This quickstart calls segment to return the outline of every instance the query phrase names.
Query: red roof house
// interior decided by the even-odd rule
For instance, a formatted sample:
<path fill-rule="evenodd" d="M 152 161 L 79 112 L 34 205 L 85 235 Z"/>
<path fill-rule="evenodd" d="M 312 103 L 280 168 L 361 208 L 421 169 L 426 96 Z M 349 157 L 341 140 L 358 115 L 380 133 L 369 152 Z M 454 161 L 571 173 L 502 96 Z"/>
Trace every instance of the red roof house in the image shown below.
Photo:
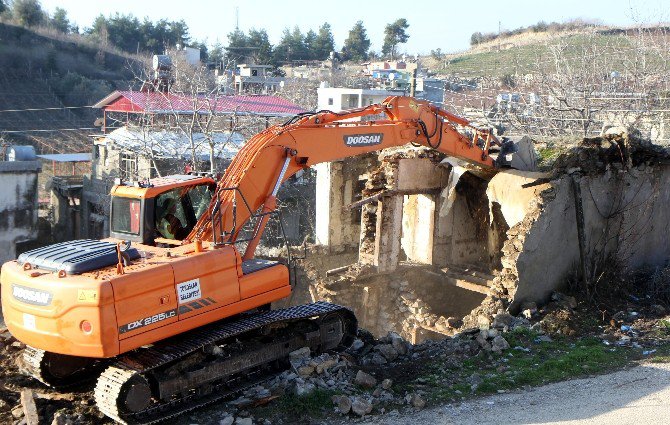
<path fill-rule="evenodd" d="M 182 114 L 203 113 L 208 113 L 212 112 L 218 115 L 239 114 L 257 115 L 271 117 L 285 117 L 304 112 L 303 108 L 289 101 L 279 97 L 266 95 L 250 95 L 188 96 L 170 93 L 156 92 L 126 91 L 115 91 L 97 103 L 93 107 L 103 109 L 104 112 L 121 112 L 134 113 L 171 114 L 178 113 Z"/>

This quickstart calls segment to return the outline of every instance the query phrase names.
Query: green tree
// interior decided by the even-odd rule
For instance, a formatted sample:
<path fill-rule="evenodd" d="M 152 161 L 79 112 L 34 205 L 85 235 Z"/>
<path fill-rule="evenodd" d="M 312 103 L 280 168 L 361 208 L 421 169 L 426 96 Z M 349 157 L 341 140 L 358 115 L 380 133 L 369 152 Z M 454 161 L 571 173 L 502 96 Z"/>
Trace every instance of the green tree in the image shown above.
<path fill-rule="evenodd" d="M 344 43 L 343 50 L 343 59 L 346 60 L 363 61 L 367 59 L 368 55 L 368 51 L 371 43 L 367 36 L 365 28 L 362 21 L 357 21 L 349 32 L 348 36 Z"/>
<path fill-rule="evenodd" d="M 395 59 L 398 44 L 406 43 L 409 38 L 409 36 L 406 31 L 410 26 L 405 18 L 400 18 L 394 22 L 386 25 L 384 32 L 385 33 L 382 49 L 382 53 L 386 55 L 390 55 L 392 59 Z"/>
<path fill-rule="evenodd" d="M 316 56 L 314 51 L 315 43 L 317 36 L 316 32 L 310 29 L 304 37 L 304 44 L 305 48 L 303 57 L 301 59 L 309 60 L 316 59 Z"/>
<path fill-rule="evenodd" d="M 217 40 L 211 47 L 211 49 L 209 49 L 208 60 L 218 66 L 218 65 L 222 63 L 224 59 L 224 48 L 221 43 Z"/>
<path fill-rule="evenodd" d="M 197 42 L 193 43 L 193 47 L 198 48 L 200 51 L 200 60 L 201 62 L 206 64 L 209 60 L 209 51 L 207 45 L 205 41 Z"/>
<path fill-rule="evenodd" d="M 326 21 L 319 29 L 318 33 L 311 46 L 309 46 L 311 52 L 314 59 L 320 60 L 324 60 L 329 57 L 330 53 L 334 51 L 334 37 L 332 33 L 331 27 Z"/>
<path fill-rule="evenodd" d="M 188 44 L 190 40 L 189 31 L 188 27 L 185 21 L 183 20 L 168 22 L 168 33 L 165 41 L 168 46 L 176 46 L 178 43 L 184 46 Z"/>
<path fill-rule="evenodd" d="M 482 33 L 480 32 L 475 32 L 471 35 L 470 42 L 471 46 L 474 46 L 479 44 L 483 41 L 484 37 Z"/>
<path fill-rule="evenodd" d="M 307 48 L 305 44 L 305 37 L 297 26 L 292 31 L 287 28 L 283 31 L 281 40 L 274 50 L 274 58 L 275 64 L 279 64 L 283 62 L 298 60 L 303 60 L 309 57 Z"/>
<path fill-rule="evenodd" d="M 250 55 L 255 64 L 269 65 L 273 63 L 273 48 L 270 42 L 266 30 L 262 29 L 261 30 L 251 29 L 248 34 L 247 43 L 251 50 Z"/>
<path fill-rule="evenodd" d="M 12 15 L 16 21 L 21 25 L 30 27 L 41 24 L 44 20 L 45 15 L 40 3 L 38 0 L 15 0 L 12 5 Z"/>
<path fill-rule="evenodd" d="M 90 28 L 86 28 L 83 33 L 95 39 L 99 42 L 104 43 L 108 43 L 108 34 L 107 19 L 101 13 L 94 20 Z"/>
<path fill-rule="evenodd" d="M 71 25 L 69 20 L 67 16 L 67 12 L 64 8 L 57 7 L 54 12 L 53 16 L 51 19 L 50 23 L 53 28 L 63 33 L 69 33 L 71 30 Z"/>
<path fill-rule="evenodd" d="M 228 59 L 234 63 L 234 64 L 238 64 L 244 62 L 248 53 L 248 39 L 246 35 L 241 30 L 237 29 L 236 30 L 228 34 L 228 46 L 226 49 Z"/>
<path fill-rule="evenodd" d="M 140 23 L 138 19 L 131 15 L 122 15 L 117 13 L 107 20 L 107 24 L 109 36 L 109 40 L 117 47 L 128 52 L 134 52 L 142 48 L 142 39 L 140 31 Z"/>
<path fill-rule="evenodd" d="M 158 54 L 162 53 L 167 49 L 178 44 L 188 45 L 190 41 L 188 27 L 184 21 L 168 21 L 164 19 L 154 22 L 146 18 L 141 22 L 135 17 L 130 15 L 117 14 L 107 17 L 100 15 L 95 19 L 91 27 L 85 30 L 85 33 L 103 43 L 109 41 L 118 48 L 128 52 L 141 51 Z"/>
<path fill-rule="evenodd" d="M 0 0 L 0 14 L 1 14 L 7 11 L 7 5 L 5 0 Z"/>

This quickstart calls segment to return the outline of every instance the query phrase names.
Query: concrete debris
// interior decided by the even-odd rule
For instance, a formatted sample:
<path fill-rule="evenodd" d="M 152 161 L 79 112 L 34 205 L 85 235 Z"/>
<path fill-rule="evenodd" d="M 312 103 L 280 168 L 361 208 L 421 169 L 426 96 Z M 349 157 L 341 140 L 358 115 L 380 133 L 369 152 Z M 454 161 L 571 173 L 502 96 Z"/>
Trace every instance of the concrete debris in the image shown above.
<path fill-rule="evenodd" d="M 338 412 L 342 414 L 347 414 L 351 411 L 352 405 L 352 401 L 348 396 L 344 395 L 335 395 L 332 399 L 335 405 Z"/>
<path fill-rule="evenodd" d="M 355 383 L 360 386 L 366 388 L 374 388 L 377 384 L 377 380 L 372 375 L 368 374 L 361 370 L 359 370 L 356 375 L 355 379 Z"/>
<path fill-rule="evenodd" d="M 20 397 L 22 408 L 23 414 L 27 425 L 39 425 L 39 418 L 34 398 L 34 394 L 32 390 L 25 389 L 21 391 Z"/>
<path fill-rule="evenodd" d="M 219 425 L 233 425 L 233 424 L 235 421 L 235 417 L 231 415 L 228 415 L 219 421 Z"/>
<path fill-rule="evenodd" d="M 415 408 L 420 409 L 424 408 L 426 404 L 426 402 L 419 394 L 415 393 L 412 394 L 407 396 L 407 400 L 410 405 Z"/>
<path fill-rule="evenodd" d="M 351 411 L 359 416 L 363 416 L 368 414 L 372 412 L 373 405 L 369 401 L 362 397 L 355 397 L 352 402 L 351 407 Z"/>
<path fill-rule="evenodd" d="M 310 352 L 309 347 L 302 347 L 292 352 L 288 355 L 289 361 L 292 363 L 301 363 L 305 360 L 310 358 Z"/>
<path fill-rule="evenodd" d="M 509 344 L 505 338 L 499 335 L 494 337 L 491 344 L 493 353 L 494 352 L 499 353 L 510 348 Z"/>
<path fill-rule="evenodd" d="M 387 361 L 392 361 L 396 359 L 399 355 L 398 351 L 396 350 L 392 344 L 382 344 L 375 347 L 375 350 L 382 354 Z"/>
<path fill-rule="evenodd" d="M 74 418 L 70 415 L 68 415 L 62 412 L 57 412 L 54 416 L 53 421 L 52 419 L 51 425 L 73 425 L 76 423 Z"/>
<path fill-rule="evenodd" d="M 514 319 L 513 315 L 506 313 L 499 313 L 494 316 L 492 327 L 496 329 L 501 329 L 510 328 Z"/>

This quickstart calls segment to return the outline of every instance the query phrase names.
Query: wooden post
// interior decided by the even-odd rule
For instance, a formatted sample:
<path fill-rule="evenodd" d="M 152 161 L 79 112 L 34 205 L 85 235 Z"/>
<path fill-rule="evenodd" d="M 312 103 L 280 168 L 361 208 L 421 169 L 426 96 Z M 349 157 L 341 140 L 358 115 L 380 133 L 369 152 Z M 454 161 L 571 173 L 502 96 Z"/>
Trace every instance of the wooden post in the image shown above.
<path fill-rule="evenodd" d="M 586 253 L 585 226 L 584 215 L 581 192 L 581 188 L 578 180 L 575 174 L 571 174 L 571 180 L 575 205 L 576 222 L 580 260 L 580 268 L 582 281 L 584 288 L 588 293 L 589 285 L 589 277 L 587 271 L 587 266 L 585 257 Z"/>

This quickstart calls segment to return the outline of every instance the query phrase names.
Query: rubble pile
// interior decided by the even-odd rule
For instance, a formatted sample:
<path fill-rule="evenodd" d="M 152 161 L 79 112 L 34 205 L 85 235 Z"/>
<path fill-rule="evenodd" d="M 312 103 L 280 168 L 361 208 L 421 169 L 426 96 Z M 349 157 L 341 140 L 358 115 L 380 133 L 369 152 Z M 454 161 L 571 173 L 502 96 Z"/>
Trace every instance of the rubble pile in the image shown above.
<path fill-rule="evenodd" d="M 601 174 L 612 168 L 619 170 L 632 168 L 643 164 L 648 165 L 654 165 L 670 158 L 670 150 L 661 146 L 655 145 L 641 135 L 639 131 L 632 129 L 612 128 L 602 136 L 585 138 L 577 146 L 562 154 L 558 157 L 553 165 L 553 172 L 555 176 L 571 173 L 577 170 L 586 175 L 594 175 Z"/>
<path fill-rule="evenodd" d="M 511 345 L 511 333 L 531 334 L 535 344 L 565 337 L 595 336 L 601 339 L 603 344 L 638 349 L 643 356 L 655 353 L 659 332 L 670 333 L 670 320 L 658 318 L 668 313 L 664 306 L 633 298 L 610 316 L 609 322 L 600 321 L 600 327 L 583 318 L 594 312 L 573 296 L 555 292 L 547 305 L 539 307 L 533 303 L 523 304 L 517 316 L 500 310 L 490 318 L 481 316 L 477 326 L 464 329 L 452 336 L 413 345 L 393 331 L 382 338 L 375 338 L 367 331 L 361 329 L 351 348 L 343 353 L 314 353 L 305 347 L 290 353 L 288 369 L 264 382 L 239 393 L 236 398 L 206 410 L 193 412 L 183 423 L 203 422 L 208 423 L 257 425 L 261 424 L 282 423 L 281 419 L 254 409 L 285 397 L 309 398 L 318 393 L 326 398 L 321 409 L 330 414 L 351 418 L 382 414 L 392 416 L 402 409 L 421 409 L 430 404 L 432 391 L 436 388 L 460 388 L 453 393 L 459 397 L 476 394 L 487 376 L 476 372 L 461 373 L 465 362 L 474 358 L 505 370 L 504 359 L 521 351 L 528 352 L 534 347 Z M 0 334 L 2 346 L 3 384 L 0 388 L 0 423 L 25 423 L 27 414 L 36 414 L 42 423 L 65 424 L 98 422 L 109 423 L 95 410 L 91 392 L 56 393 L 16 373 L 16 360 L 22 346 L 5 332 Z M 443 371 L 438 382 L 427 381 L 424 368 L 432 364 L 438 364 Z M 468 392 L 461 390 L 465 384 Z"/>
<path fill-rule="evenodd" d="M 93 395 L 88 390 L 77 393 L 63 393 L 55 391 L 20 373 L 22 362 L 21 352 L 25 346 L 14 338 L 5 328 L 0 328 L 0 423 L 11 424 L 41 423 L 56 425 L 70 425 L 82 423 L 100 422 L 102 415 L 94 408 Z M 101 423 L 107 423 L 104 419 Z"/>

